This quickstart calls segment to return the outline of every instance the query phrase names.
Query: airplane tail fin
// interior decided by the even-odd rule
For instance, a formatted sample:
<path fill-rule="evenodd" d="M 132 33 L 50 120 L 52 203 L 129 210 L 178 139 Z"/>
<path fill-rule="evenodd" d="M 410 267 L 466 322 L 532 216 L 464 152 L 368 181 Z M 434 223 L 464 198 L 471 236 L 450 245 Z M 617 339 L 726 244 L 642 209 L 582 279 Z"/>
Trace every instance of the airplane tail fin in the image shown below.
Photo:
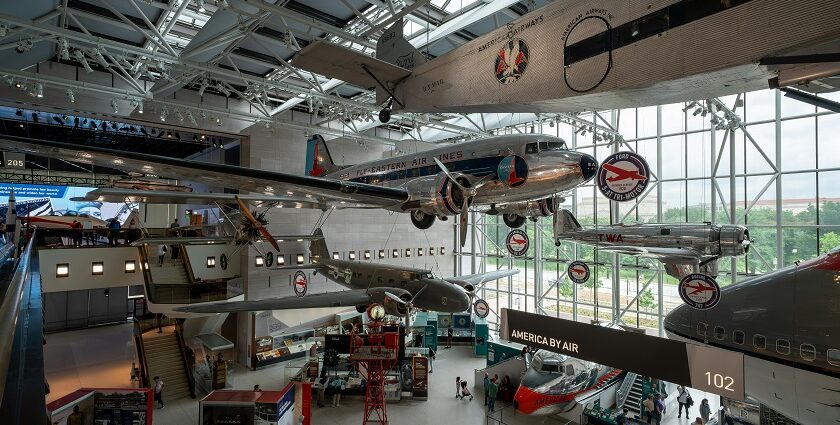
<path fill-rule="evenodd" d="M 322 136 L 314 134 L 307 142 L 306 164 L 305 171 L 306 175 L 316 177 L 331 173 L 340 169 L 333 161 L 326 144 Z"/>
<path fill-rule="evenodd" d="M 312 257 L 312 263 L 323 264 L 331 258 L 330 253 L 321 228 L 317 228 L 313 233 L 314 236 L 320 237 L 310 240 L 310 253 Z"/>
<path fill-rule="evenodd" d="M 573 232 L 581 229 L 580 224 L 570 211 L 561 208 L 556 211 L 554 215 L 553 225 L 555 236 L 558 236 L 567 233 Z"/>
<path fill-rule="evenodd" d="M 377 42 L 376 55 L 377 59 L 396 65 L 405 69 L 412 70 L 417 66 L 427 61 L 426 57 L 403 37 L 403 20 L 400 19 L 385 30 Z"/>

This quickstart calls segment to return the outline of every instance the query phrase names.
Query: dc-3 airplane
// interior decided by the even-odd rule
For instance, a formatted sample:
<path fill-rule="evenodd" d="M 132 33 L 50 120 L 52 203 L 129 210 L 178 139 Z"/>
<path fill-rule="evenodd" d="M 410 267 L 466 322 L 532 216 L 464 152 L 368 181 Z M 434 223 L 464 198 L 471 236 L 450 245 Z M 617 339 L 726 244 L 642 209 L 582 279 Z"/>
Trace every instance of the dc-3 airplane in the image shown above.
<path fill-rule="evenodd" d="M 392 109 L 413 112 L 560 112 L 637 107 L 716 97 L 780 86 L 792 96 L 809 103 L 818 101 L 811 93 L 836 90 L 838 85 L 829 78 L 840 73 L 836 45 L 840 37 L 840 9 L 832 0 L 810 1 L 807 7 L 787 0 L 736 0 L 726 1 L 658 0 L 641 4 L 632 0 L 608 1 L 573 0 L 552 2 L 431 60 L 414 47 L 420 43 L 432 43 L 455 23 L 446 23 L 409 43 L 403 36 L 403 22 L 399 21 L 384 31 L 377 42 L 375 57 L 321 39 L 309 44 L 293 58 L 292 65 L 365 88 L 376 88 L 378 104 L 386 106 L 380 113 L 381 122 L 389 121 Z M 720 44 L 726 28 L 740 28 L 727 37 L 739 41 L 737 49 L 727 49 Z M 458 18 L 469 20 L 482 11 L 473 9 Z"/>
<path fill-rule="evenodd" d="M 837 319 L 840 314 L 840 246 L 815 259 L 799 262 L 789 267 L 727 286 L 721 290 L 720 302 L 712 309 L 699 310 L 683 304 L 672 310 L 664 319 L 664 328 L 669 338 L 708 345 L 744 353 L 745 393 L 796 422 L 805 425 L 824 425 L 840 423 L 840 327 Z"/>
<path fill-rule="evenodd" d="M 288 207 L 325 209 L 334 208 L 376 208 L 409 213 L 413 224 L 420 229 L 429 228 L 437 218 L 445 221 L 449 216 L 460 215 L 460 222 L 465 225 L 470 207 L 482 208 L 491 214 L 504 214 L 504 220 L 510 227 L 521 227 L 527 217 L 549 216 L 558 211 L 558 195 L 592 179 L 597 172 L 598 162 L 590 155 L 569 150 L 563 140 L 555 137 L 528 134 L 495 137 L 452 145 L 417 153 L 350 166 L 338 166 L 333 162 L 323 138 L 315 134 L 308 142 L 306 176 L 121 151 L 98 146 L 81 146 L 46 140 L 9 136 L 0 139 L 0 149 L 110 167 L 122 170 L 206 183 L 213 186 L 230 187 L 257 193 L 256 199 Z M 234 201 L 232 194 L 202 194 L 194 192 L 149 191 L 117 188 L 93 190 L 84 199 L 114 202 L 148 202 L 153 200 Z M 467 226 L 461 225 L 461 243 L 465 242 Z"/>
<path fill-rule="evenodd" d="M 691 273 L 701 273 L 714 277 L 718 276 L 718 259 L 724 256 L 740 256 L 748 253 L 751 242 L 748 228 L 738 225 L 715 225 L 710 223 L 686 224 L 639 224 L 627 225 L 623 224 L 600 226 L 584 229 L 568 210 L 560 210 L 555 217 L 560 221 L 555 224 L 555 243 L 559 245 L 561 240 L 597 246 L 599 250 L 658 259 L 663 263 L 668 274 L 679 279 Z"/>
<path fill-rule="evenodd" d="M 384 306 L 387 313 L 396 316 L 404 316 L 414 308 L 443 312 L 457 313 L 471 310 L 477 291 L 487 282 L 516 274 L 518 270 L 500 270 L 479 274 L 441 279 L 428 270 L 389 265 L 332 259 L 320 228 L 315 231 L 310 243 L 312 264 L 308 266 L 285 266 L 280 268 L 289 269 L 312 268 L 332 281 L 349 288 L 349 290 L 308 295 L 302 297 L 294 296 L 256 300 L 202 303 L 175 308 L 178 312 L 197 313 L 218 313 L 242 311 L 274 310 L 345 306 L 356 307 L 359 312 L 365 311 L 370 304 L 377 303 Z"/>

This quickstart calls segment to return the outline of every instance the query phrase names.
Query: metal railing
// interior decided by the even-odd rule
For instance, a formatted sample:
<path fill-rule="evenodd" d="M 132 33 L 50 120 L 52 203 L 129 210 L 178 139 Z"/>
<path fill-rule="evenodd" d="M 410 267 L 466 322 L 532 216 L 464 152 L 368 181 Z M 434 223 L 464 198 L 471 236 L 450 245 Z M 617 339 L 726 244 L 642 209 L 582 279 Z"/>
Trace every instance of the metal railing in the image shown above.
<path fill-rule="evenodd" d="M 20 310 L 21 302 L 26 284 L 26 279 L 29 274 L 29 264 L 34 238 L 34 234 L 19 259 L 15 272 L 8 285 L 0 305 L 0 351 L 0 404 L 3 400 L 10 363 L 16 329 L 17 318 Z M 3 247 L 3 252 L 8 255 L 9 250 L 14 250 L 14 244 L 8 244 Z"/>

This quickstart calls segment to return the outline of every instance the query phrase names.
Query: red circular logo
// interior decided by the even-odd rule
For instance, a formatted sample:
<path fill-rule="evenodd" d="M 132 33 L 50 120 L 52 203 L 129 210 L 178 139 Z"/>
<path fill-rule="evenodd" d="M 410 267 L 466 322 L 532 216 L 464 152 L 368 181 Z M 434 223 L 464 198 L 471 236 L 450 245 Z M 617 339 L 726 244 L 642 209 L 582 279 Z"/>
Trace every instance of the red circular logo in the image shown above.
<path fill-rule="evenodd" d="M 603 161 L 598 171 L 597 182 L 599 189 L 604 196 L 611 200 L 619 202 L 628 201 L 634 199 L 642 194 L 648 185 L 650 173 L 648 165 L 644 158 L 633 152 L 616 152 Z"/>
<path fill-rule="evenodd" d="M 308 286 L 307 278 L 306 274 L 302 271 L 297 271 L 293 278 L 293 288 L 295 293 L 298 297 L 302 297 L 306 294 Z"/>
<path fill-rule="evenodd" d="M 527 67 L 529 58 L 529 50 L 527 44 L 522 40 L 517 38 L 509 40 L 499 49 L 495 62 L 495 75 L 498 81 L 503 84 L 509 84 L 519 79 L 524 73 Z"/>

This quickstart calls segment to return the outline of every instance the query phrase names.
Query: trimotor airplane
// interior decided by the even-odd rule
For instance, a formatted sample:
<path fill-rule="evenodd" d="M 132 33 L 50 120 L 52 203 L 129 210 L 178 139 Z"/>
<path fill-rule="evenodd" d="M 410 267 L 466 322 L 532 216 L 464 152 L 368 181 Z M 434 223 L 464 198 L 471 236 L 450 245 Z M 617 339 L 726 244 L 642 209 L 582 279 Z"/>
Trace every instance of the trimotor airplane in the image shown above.
<path fill-rule="evenodd" d="M 584 229 L 568 210 L 560 210 L 556 216 L 558 222 L 555 226 L 556 244 L 567 241 L 597 246 L 599 250 L 658 259 L 663 263 L 668 274 L 679 279 L 691 273 L 701 273 L 714 277 L 718 275 L 718 258 L 725 256 L 740 256 L 747 253 L 751 244 L 748 228 L 738 225 L 714 225 L 710 223 L 688 224 L 624 224 L 597 226 Z"/>
<path fill-rule="evenodd" d="M 837 320 L 840 315 L 840 246 L 816 259 L 800 262 L 783 269 L 736 283 L 722 289 L 719 303 L 713 309 L 699 310 L 686 305 L 679 305 L 667 315 L 664 322 L 664 328 L 669 338 L 699 343 L 744 353 L 745 387 L 746 394 L 796 422 L 805 425 L 840 424 L 840 328 Z"/>
<path fill-rule="evenodd" d="M 306 176 L 113 150 L 105 147 L 72 145 L 54 141 L 8 136 L 0 139 L 0 149 L 111 167 L 126 171 L 152 174 L 265 194 L 277 203 L 307 208 L 377 208 L 410 213 L 413 224 L 420 229 L 430 228 L 436 218 L 444 220 L 458 214 L 465 225 L 470 206 L 482 207 L 492 214 L 501 213 L 510 227 L 520 227 L 527 217 L 549 216 L 559 209 L 557 194 L 572 189 L 594 177 L 599 165 L 593 156 L 569 150 L 561 138 L 529 134 L 495 137 L 452 145 L 417 153 L 344 167 L 334 164 L 322 136 L 315 135 L 308 142 Z M 89 200 L 124 202 L 128 195 L 140 192 L 132 189 L 93 190 L 85 198 Z M 174 197 L 197 199 L 201 194 L 148 190 L 146 197 L 155 197 L 176 193 Z M 467 227 L 461 225 L 461 241 L 464 245 Z M 216 201 L 222 195 L 210 194 Z M 234 195 L 225 195 L 231 202 Z"/>
<path fill-rule="evenodd" d="M 387 105 L 380 114 L 380 120 L 387 123 L 392 109 L 414 112 L 564 112 L 588 109 L 614 109 L 673 103 L 693 99 L 706 99 L 767 88 L 798 85 L 811 93 L 837 90 L 838 84 L 829 78 L 840 73 L 835 43 L 840 39 L 840 10 L 832 0 L 810 1 L 806 7 L 787 0 L 744 0 L 722 1 L 662 0 L 640 4 L 632 0 L 610 1 L 575 0 L 550 3 L 431 60 L 403 37 L 403 22 L 399 21 L 383 32 L 377 43 L 375 57 L 319 39 L 300 50 L 292 62 L 295 66 L 366 88 L 377 87 L 377 103 Z M 429 44 L 457 22 L 453 20 L 424 35 L 414 40 Z M 739 47 L 733 50 L 720 43 L 724 27 L 741 29 L 728 35 Z M 457 20 L 485 17 L 481 10 L 470 10 Z M 792 89 L 803 101 L 818 102 L 807 93 Z"/>
<path fill-rule="evenodd" d="M 323 233 L 320 228 L 315 230 L 314 239 L 310 240 L 311 266 L 284 266 L 283 269 L 295 269 L 312 268 L 332 281 L 349 288 L 350 290 L 306 295 L 302 297 L 292 296 L 254 300 L 204 303 L 178 307 L 176 311 L 190 313 L 222 313 L 227 312 L 353 306 L 360 312 L 365 311 L 369 305 L 375 303 L 383 305 L 388 313 L 395 316 L 404 316 L 413 308 L 435 311 L 456 313 L 470 310 L 477 292 L 484 283 L 517 274 L 519 270 L 500 270 L 479 274 L 442 279 L 437 277 L 429 270 L 390 265 L 332 259 L 330 252 L 323 238 Z"/>

